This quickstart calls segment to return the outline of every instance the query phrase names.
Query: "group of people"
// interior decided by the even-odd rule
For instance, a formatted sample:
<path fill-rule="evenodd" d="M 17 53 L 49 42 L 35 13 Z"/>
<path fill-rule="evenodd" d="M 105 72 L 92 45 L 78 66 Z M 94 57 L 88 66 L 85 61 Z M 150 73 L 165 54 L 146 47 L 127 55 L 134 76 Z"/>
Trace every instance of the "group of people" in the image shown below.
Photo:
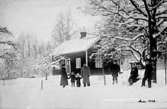
<path fill-rule="evenodd" d="M 68 76 L 65 68 L 65 64 L 63 64 L 62 66 L 61 64 L 61 69 L 60 74 L 61 72 L 61 77 L 60 84 L 63 88 L 68 85 L 68 79 L 72 80 L 71 81 L 71 86 L 74 87 L 76 86 L 79 87 L 81 86 L 81 80 L 82 78 L 83 85 L 84 87 L 89 86 L 90 86 L 90 78 L 89 80 L 90 74 L 90 69 L 85 63 L 81 69 L 81 73 L 77 72 L 78 73 L 70 72 L 72 73 Z"/>
<path fill-rule="evenodd" d="M 85 63 L 81 69 L 81 73 L 77 72 L 79 73 L 70 72 L 72 73 L 68 76 L 66 72 L 65 65 L 64 63 L 62 66 L 61 64 L 61 77 L 60 84 L 63 88 L 64 87 L 68 85 L 68 79 L 71 79 L 71 86 L 74 87 L 76 86 L 79 87 L 81 86 L 81 80 L 82 78 L 83 85 L 84 87 L 89 86 L 90 86 L 90 79 L 89 79 L 91 72 L 90 74 L 90 69 Z M 145 86 L 145 82 L 147 79 L 148 83 L 148 87 L 151 88 L 151 80 L 152 66 L 149 61 L 146 61 L 145 70 L 144 76 L 142 80 L 142 85 L 140 86 Z M 129 79 L 128 80 L 129 84 L 131 85 L 136 82 L 140 79 L 138 73 L 138 69 L 136 65 L 134 65 L 136 64 L 132 65 Z M 120 66 L 118 64 L 114 63 L 112 66 L 112 71 L 111 69 L 113 80 L 113 84 L 118 83 L 118 74 L 120 71 Z"/>
<path fill-rule="evenodd" d="M 147 61 L 146 59 L 145 71 L 144 76 L 142 80 L 142 86 L 141 84 L 142 87 L 145 86 L 146 79 L 148 82 L 148 87 L 151 88 L 151 84 L 152 74 L 153 69 L 151 64 L 148 59 Z M 136 65 L 134 65 L 136 64 L 132 65 L 129 79 L 128 80 L 129 84 L 131 85 L 136 82 L 140 79 L 138 73 L 138 69 Z"/>

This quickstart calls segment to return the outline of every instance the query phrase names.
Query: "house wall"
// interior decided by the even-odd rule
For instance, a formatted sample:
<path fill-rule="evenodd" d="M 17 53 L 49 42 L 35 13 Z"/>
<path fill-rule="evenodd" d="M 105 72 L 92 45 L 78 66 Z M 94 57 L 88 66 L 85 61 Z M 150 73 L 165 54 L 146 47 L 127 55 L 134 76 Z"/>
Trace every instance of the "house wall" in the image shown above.
<path fill-rule="evenodd" d="M 79 53 L 67 54 L 63 56 L 70 58 L 71 62 L 71 71 L 75 73 L 80 72 L 81 72 L 81 68 L 78 68 L 80 69 L 76 68 L 76 58 L 81 58 L 81 67 L 83 66 L 83 65 L 86 61 L 85 57 L 86 53 L 84 52 L 77 52 Z M 109 70 L 110 65 L 107 65 L 109 66 L 104 68 L 104 72 L 101 71 L 103 71 L 102 68 L 97 68 L 95 67 L 95 63 L 94 62 L 90 62 L 89 58 L 88 61 L 88 65 L 90 68 L 92 76 L 93 75 L 101 75 L 105 73 L 106 74 L 111 74 L 110 68 Z M 61 73 L 57 70 L 53 70 L 53 74 L 59 74 Z"/>

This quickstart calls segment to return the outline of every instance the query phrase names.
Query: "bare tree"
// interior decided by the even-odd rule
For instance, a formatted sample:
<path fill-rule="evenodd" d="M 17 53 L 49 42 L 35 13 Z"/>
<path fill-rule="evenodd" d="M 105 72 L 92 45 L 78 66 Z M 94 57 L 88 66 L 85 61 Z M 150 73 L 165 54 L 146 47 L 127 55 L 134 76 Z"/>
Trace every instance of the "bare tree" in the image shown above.
<path fill-rule="evenodd" d="M 34 34 L 23 33 L 19 35 L 17 39 L 18 47 L 20 51 L 20 53 L 21 53 L 23 58 L 25 58 L 29 57 L 36 58 L 39 54 L 40 56 L 40 46 L 39 42 L 36 37 L 37 36 L 32 35 Z"/>
<path fill-rule="evenodd" d="M 36 68 L 37 65 L 40 68 L 45 68 L 46 63 L 45 65 L 41 64 L 39 66 L 39 63 L 44 61 L 43 58 L 47 56 L 49 57 L 49 52 L 50 54 L 51 47 L 50 43 L 39 43 L 39 42 L 36 37 L 32 34 L 28 33 L 22 33 L 17 39 L 17 43 L 19 51 L 21 55 L 20 56 L 19 67 L 18 69 L 20 70 L 21 76 L 23 76 L 27 77 L 32 76 L 37 74 L 41 75 L 41 73 Z"/>
<path fill-rule="evenodd" d="M 66 40 L 72 39 L 71 38 L 73 34 L 74 36 L 75 32 L 74 23 L 70 12 L 64 14 L 63 13 L 59 14 L 56 25 L 55 26 L 52 32 L 52 37 L 54 41 L 55 45 L 58 45 Z"/>
<path fill-rule="evenodd" d="M 167 29 L 166 24 L 165 26 L 167 19 L 167 1 L 165 0 L 136 0 L 138 1 L 132 0 L 89 0 L 94 12 L 92 13 L 97 14 L 99 14 L 105 17 L 105 21 L 109 23 L 108 24 L 104 27 L 110 28 L 109 30 L 111 29 L 110 27 L 113 27 L 110 23 L 115 23 L 116 27 L 112 28 L 112 29 L 117 29 L 113 32 L 117 32 L 116 37 L 118 39 L 125 40 L 129 42 L 128 46 L 134 53 L 134 51 L 142 56 L 140 52 L 136 49 L 134 48 L 132 43 L 138 39 L 140 38 L 143 39 L 143 43 L 146 45 L 148 44 L 147 48 L 144 47 L 142 51 L 147 51 L 149 57 L 147 57 L 151 60 L 150 63 L 152 63 L 154 69 L 152 75 L 154 81 L 156 82 L 156 69 L 157 55 L 158 53 L 157 48 L 158 42 L 161 37 L 162 40 Z M 124 27 L 124 30 L 128 30 L 126 34 L 122 34 L 122 31 L 116 31 L 122 27 Z M 106 30 L 104 33 L 107 36 L 111 36 L 114 38 L 113 34 Z"/>

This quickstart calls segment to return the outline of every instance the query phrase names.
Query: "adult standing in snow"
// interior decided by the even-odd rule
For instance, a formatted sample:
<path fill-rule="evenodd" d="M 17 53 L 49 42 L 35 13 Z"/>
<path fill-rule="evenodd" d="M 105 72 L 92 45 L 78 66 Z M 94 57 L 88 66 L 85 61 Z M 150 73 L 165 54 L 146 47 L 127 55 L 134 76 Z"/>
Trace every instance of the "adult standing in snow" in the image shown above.
<path fill-rule="evenodd" d="M 148 87 L 151 88 L 151 82 L 152 70 L 153 70 L 152 66 L 149 62 L 149 60 L 146 60 L 145 72 L 144 77 L 142 80 L 142 86 L 145 86 L 145 82 L 147 79 L 148 83 Z"/>
<path fill-rule="evenodd" d="M 60 85 L 64 88 L 67 84 L 68 86 L 68 78 L 65 67 L 65 64 L 62 64 L 61 67 L 60 74 L 61 72 L 61 76 Z"/>
<path fill-rule="evenodd" d="M 83 83 L 84 87 L 89 86 L 90 86 L 90 79 L 89 81 L 90 73 L 90 69 L 85 63 L 81 69 L 81 74 L 83 79 Z"/>
<path fill-rule="evenodd" d="M 120 67 L 115 60 L 113 64 L 111 67 L 112 74 L 113 80 L 113 84 L 118 83 L 118 74 L 120 71 Z"/>

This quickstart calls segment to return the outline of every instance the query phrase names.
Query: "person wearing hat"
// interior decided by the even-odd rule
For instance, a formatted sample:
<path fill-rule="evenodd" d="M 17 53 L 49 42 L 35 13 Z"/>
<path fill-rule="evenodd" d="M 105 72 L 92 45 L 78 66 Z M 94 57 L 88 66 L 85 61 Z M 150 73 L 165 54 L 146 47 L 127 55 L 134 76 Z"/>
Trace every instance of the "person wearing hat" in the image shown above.
<path fill-rule="evenodd" d="M 61 70 L 60 71 L 61 77 L 60 84 L 63 88 L 68 85 L 68 78 L 65 67 L 65 64 L 62 64 L 61 66 Z"/>
<path fill-rule="evenodd" d="M 151 60 L 146 60 L 145 71 L 144 76 L 142 80 L 142 86 L 145 86 L 145 82 L 147 79 L 148 83 L 148 87 L 151 88 L 151 83 L 152 71 L 153 69 L 151 63 L 149 61 Z"/>
<path fill-rule="evenodd" d="M 113 68 L 111 68 L 113 80 L 113 84 L 117 83 L 116 84 L 119 82 L 118 81 L 118 74 L 120 71 L 120 66 L 118 65 L 116 60 L 115 59 L 112 66 L 111 67 Z"/>
<path fill-rule="evenodd" d="M 84 87 L 89 86 L 90 86 L 90 79 L 89 79 L 91 72 L 90 74 L 90 69 L 85 63 L 81 69 L 81 74 L 83 79 L 83 83 Z"/>

